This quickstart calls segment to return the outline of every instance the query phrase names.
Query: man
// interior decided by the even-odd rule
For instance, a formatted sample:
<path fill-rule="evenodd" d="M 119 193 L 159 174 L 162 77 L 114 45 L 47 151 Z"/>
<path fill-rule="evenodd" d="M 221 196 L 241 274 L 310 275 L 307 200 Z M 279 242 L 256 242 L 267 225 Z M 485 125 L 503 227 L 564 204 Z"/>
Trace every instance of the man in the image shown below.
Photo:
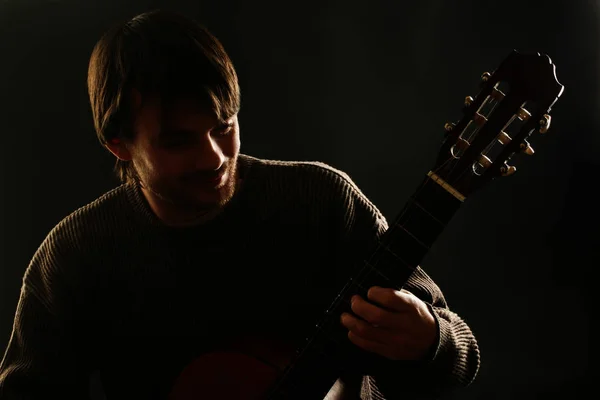
<path fill-rule="evenodd" d="M 217 39 L 196 23 L 178 14 L 151 11 L 110 29 L 95 46 L 89 63 L 88 86 L 95 127 L 99 140 L 117 158 L 116 171 L 123 184 L 66 217 L 47 235 L 26 271 L 10 340 L 0 367 L 0 399 L 90 398 L 90 375 L 99 374 L 107 399 L 262 398 L 259 393 L 275 381 L 269 375 L 290 361 L 354 271 L 358 262 L 387 229 L 386 219 L 345 173 L 322 163 L 263 160 L 240 153 L 240 130 L 237 116 L 240 106 L 240 92 L 234 66 Z M 365 295 L 352 297 L 345 313 L 334 316 L 352 353 L 328 397 L 338 399 L 428 398 L 472 383 L 480 364 L 476 339 L 465 322 L 449 310 L 439 287 L 418 267 L 401 291 L 398 287 L 371 287 Z"/>

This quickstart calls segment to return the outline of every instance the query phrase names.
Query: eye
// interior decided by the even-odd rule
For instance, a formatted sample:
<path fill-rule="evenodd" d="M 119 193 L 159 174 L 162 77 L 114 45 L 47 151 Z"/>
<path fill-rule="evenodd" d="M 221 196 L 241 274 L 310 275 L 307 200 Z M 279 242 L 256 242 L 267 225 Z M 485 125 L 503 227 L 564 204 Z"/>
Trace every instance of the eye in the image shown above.
<path fill-rule="evenodd" d="M 170 133 L 161 139 L 161 143 L 164 147 L 171 148 L 176 147 L 183 146 L 190 143 L 192 139 L 192 135 L 187 132 L 183 132 L 174 132 Z"/>
<path fill-rule="evenodd" d="M 215 131 L 215 133 L 219 136 L 227 136 L 233 132 L 233 124 L 222 124 L 222 125 L 218 127 Z"/>

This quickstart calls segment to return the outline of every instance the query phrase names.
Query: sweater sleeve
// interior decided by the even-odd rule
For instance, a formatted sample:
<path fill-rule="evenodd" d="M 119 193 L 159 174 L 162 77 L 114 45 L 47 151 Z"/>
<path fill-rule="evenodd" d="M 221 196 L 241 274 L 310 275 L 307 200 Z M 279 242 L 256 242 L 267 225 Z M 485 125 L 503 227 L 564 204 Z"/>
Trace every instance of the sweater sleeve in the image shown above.
<path fill-rule="evenodd" d="M 391 361 L 378 356 L 374 358 L 377 367 L 363 377 L 362 393 L 364 397 L 379 400 L 402 398 L 433 398 L 442 394 L 447 394 L 461 387 L 468 386 L 474 379 L 480 366 L 480 355 L 476 339 L 470 328 L 462 318 L 450 310 L 442 292 L 438 286 L 421 267 L 417 268 L 403 287 L 424 301 L 433 313 L 438 329 L 437 341 L 429 355 L 425 359 L 417 361 Z M 338 171 L 337 187 L 341 187 L 339 194 L 342 201 L 343 221 L 344 229 L 341 248 L 345 254 L 339 256 L 343 264 L 348 264 L 360 257 L 377 242 L 388 229 L 388 224 L 385 218 L 377 208 L 358 188 L 347 175 Z"/>
<path fill-rule="evenodd" d="M 35 254 L 24 275 L 11 335 L 0 366 L 0 400 L 28 400 L 54 398 L 69 399 L 89 399 L 89 378 L 86 357 L 87 353 L 81 345 L 83 341 L 81 321 L 77 318 L 72 293 L 63 274 L 58 273 L 68 267 L 64 263 L 70 253 L 57 240 L 57 235 L 54 230 L 42 244 Z"/>

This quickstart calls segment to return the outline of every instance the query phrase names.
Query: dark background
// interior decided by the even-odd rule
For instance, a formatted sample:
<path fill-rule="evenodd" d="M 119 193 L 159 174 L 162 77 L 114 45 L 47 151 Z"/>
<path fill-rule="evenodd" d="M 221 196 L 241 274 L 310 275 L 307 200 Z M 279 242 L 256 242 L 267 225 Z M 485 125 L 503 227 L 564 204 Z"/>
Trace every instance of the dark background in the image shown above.
<path fill-rule="evenodd" d="M 442 139 L 444 122 L 458 118 L 465 95 L 475 95 L 482 72 L 493 70 L 512 49 L 548 53 L 557 66 L 557 75 L 566 90 L 554 109 L 551 132 L 533 137 L 535 156 L 520 155 L 515 161 L 519 170 L 514 176 L 494 181 L 468 198 L 422 264 L 444 291 L 451 307 L 468 322 L 479 339 L 483 363 L 478 378 L 462 399 L 557 398 L 584 398 L 583 391 L 597 376 L 595 362 L 598 354 L 593 272 L 599 264 L 597 225 L 600 219 L 595 204 L 600 158 L 600 137 L 597 133 L 599 6 L 593 1 L 503 1 L 483 0 L 395 2 L 381 0 L 308 2 L 304 1 L 75 1 L 5 0 L 0 3 L 0 132 L 1 136 L 0 349 L 8 342 L 22 277 L 29 260 L 50 229 L 66 215 L 115 186 L 112 155 L 100 147 L 93 130 L 85 84 L 89 53 L 101 34 L 112 22 L 158 7 L 182 11 L 202 22 L 222 41 L 237 67 L 242 87 L 242 151 L 261 158 L 321 160 L 347 172 L 391 220 L 432 165 Z"/>

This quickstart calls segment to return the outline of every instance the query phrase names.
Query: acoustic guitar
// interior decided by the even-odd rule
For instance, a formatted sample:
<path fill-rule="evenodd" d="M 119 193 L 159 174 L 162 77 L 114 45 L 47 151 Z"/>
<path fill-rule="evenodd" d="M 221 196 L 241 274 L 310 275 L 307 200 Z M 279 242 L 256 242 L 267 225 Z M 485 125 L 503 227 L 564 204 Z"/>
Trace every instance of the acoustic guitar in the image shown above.
<path fill-rule="evenodd" d="M 341 291 L 333 296 L 332 304 L 325 310 L 313 332 L 299 348 L 289 348 L 276 341 L 263 342 L 250 338 L 231 345 L 228 350 L 203 355 L 188 365 L 177 378 L 171 392 L 170 400 L 193 400 L 208 399 L 231 400 L 295 400 L 340 399 L 335 384 L 344 369 L 353 348 L 346 336 L 346 331 L 339 322 L 341 313 L 349 311 L 349 299 L 356 294 L 366 297 L 366 290 L 374 285 L 401 288 L 458 209 L 470 194 L 496 178 L 513 174 L 517 169 L 508 163 L 516 153 L 531 155 L 535 152 L 527 140 L 534 133 L 546 134 L 551 124 L 550 110 L 563 92 L 564 87 L 557 79 L 555 66 L 549 57 L 540 53 L 526 54 L 513 50 L 501 63 L 494 72 L 482 74 L 479 92 L 475 97 L 466 97 L 461 119 L 457 122 L 445 124 L 445 136 L 434 164 L 372 252 L 371 251 Z"/>

